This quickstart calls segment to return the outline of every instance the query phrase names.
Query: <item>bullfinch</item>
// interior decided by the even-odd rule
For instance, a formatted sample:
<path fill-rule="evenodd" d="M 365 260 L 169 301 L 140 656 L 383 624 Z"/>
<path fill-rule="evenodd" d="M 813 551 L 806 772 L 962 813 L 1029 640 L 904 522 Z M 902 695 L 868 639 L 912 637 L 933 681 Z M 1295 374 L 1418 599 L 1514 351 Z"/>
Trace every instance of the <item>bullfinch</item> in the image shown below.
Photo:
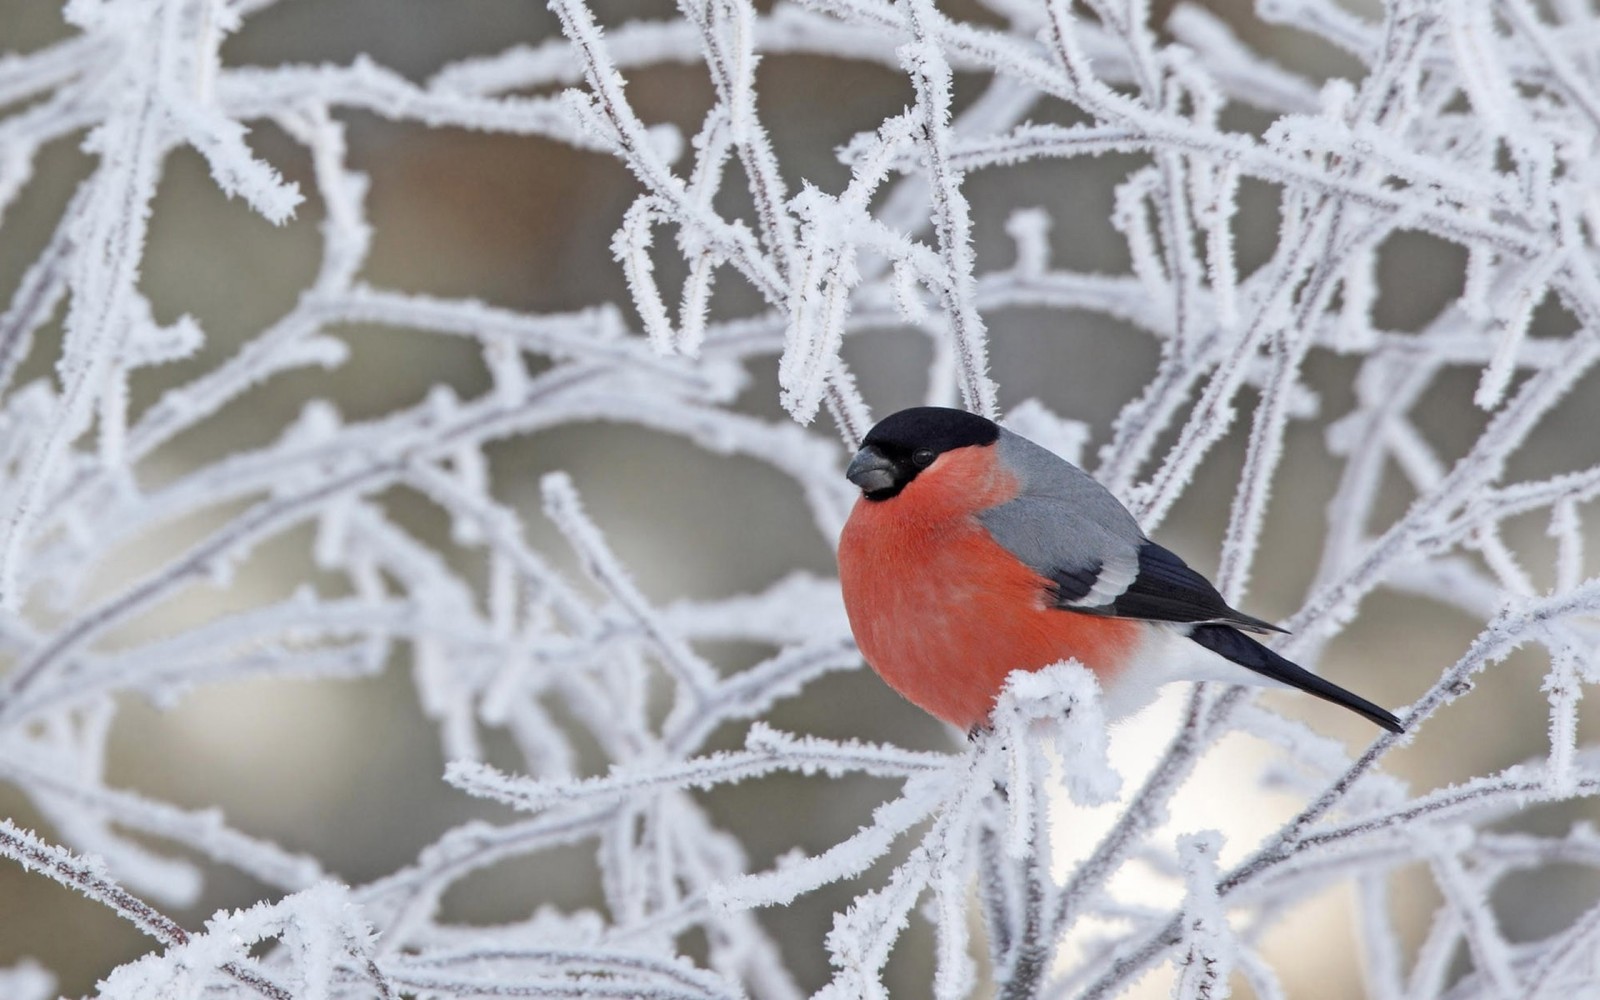
<path fill-rule="evenodd" d="M 1122 717 L 1148 704 L 1159 685 L 1174 680 L 1215 680 L 1295 687 L 1360 714 L 1393 733 L 1404 729 L 1392 713 L 1296 665 L 1245 634 L 1285 631 L 1230 607 L 1212 585 L 1169 550 L 1147 539 L 1132 515 L 1112 494 L 1081 469 L 982 416 L 955 409 L 919 407 L 896 412 L 872 428 L 845 474 L 862 491 L 843 529 L 838 554 L 843 595 L 853 633 L 866 661 L 892 688 L 925 711 L 970 733 L 985 727 L 1007 674 L 1075 658 L 1098 676 L 1108 717 Z"/>

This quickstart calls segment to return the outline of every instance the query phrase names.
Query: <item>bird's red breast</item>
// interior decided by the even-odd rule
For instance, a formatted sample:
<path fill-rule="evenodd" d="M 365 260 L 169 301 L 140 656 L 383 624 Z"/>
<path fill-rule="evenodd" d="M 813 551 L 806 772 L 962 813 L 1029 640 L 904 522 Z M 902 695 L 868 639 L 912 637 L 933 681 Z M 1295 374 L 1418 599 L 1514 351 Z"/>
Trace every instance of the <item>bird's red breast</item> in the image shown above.
<path fill-rule="evenodd" d="M 1015 669 L 1038 669 L 1073 656 L 1108 682 L 1131 656 L 1139 638 L 1139 622 L 1061 611 L 1050 606 L 1050 583 L 992 539 L 975 515 L 1017 496 L 1018 480 L 1001 465 L 994 445 L 949 450 L 889 501 L 858 500 L 843 530 L 838 555 L 844 600 L 854 634 L 867 662 L 896 691 L 936 717 L 967 730 L 987 721 L 1006 675 Z"/>

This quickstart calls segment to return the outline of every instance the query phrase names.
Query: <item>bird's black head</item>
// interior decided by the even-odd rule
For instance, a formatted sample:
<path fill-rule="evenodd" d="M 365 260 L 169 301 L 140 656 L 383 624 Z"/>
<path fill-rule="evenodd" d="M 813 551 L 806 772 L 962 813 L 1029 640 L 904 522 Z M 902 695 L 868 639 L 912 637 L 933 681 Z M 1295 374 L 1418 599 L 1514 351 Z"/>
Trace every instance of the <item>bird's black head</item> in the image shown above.
<path fill-rule="evenodd" d="M 880 421 L 865 437 L 863 445 L 846 472 L 847 478 L 860 487 L 867 499 L 877 501 L 887 500 L 897 495 L 944 452 L 963 447 L 989 445 L 998 440 L 1000 429 L 995 423 L 981 416 L 961 410 L 938 407 L 916 407 L 899 411 Z"/>

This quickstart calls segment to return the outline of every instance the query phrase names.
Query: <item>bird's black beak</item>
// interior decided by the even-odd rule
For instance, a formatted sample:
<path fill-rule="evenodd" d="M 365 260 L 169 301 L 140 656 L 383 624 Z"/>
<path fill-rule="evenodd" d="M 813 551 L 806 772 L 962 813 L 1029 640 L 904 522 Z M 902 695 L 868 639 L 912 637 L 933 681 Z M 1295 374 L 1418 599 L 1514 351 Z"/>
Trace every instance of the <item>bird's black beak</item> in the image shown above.
<path fill-rule="evenodd" d="M 892 488 L 896 481 L 896 470 L 894 464 L 874 447 L 869 445 L 860 449 L 847 468 L 846 477 L 866 493 L 872 493 Z"/>

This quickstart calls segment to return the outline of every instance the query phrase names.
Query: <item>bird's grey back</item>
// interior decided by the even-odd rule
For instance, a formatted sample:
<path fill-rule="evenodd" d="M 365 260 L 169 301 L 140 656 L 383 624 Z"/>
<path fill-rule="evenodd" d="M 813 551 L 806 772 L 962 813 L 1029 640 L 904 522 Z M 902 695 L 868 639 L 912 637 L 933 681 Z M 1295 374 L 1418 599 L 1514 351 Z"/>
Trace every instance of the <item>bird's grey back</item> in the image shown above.
<path fill-rule="evenodd" d="M 1082 602 L 1087 607 L 1112 599 L 1138 572 L 1138 551 L 1145 538 L 1133 516 L 1113 495 L 1087 473 L 1039 445 L 1002 428 L 997 445 L 1002 463 L 1019 478 L 1019 496 L 980 514 L 979 519 L 996 541 L 1040 574 L 1050 579 L 1062 571 L 1091 573 L 1100 580 L 1093 593 L 1086 594 Z"/>

